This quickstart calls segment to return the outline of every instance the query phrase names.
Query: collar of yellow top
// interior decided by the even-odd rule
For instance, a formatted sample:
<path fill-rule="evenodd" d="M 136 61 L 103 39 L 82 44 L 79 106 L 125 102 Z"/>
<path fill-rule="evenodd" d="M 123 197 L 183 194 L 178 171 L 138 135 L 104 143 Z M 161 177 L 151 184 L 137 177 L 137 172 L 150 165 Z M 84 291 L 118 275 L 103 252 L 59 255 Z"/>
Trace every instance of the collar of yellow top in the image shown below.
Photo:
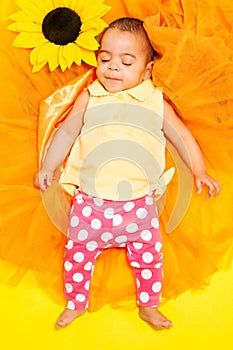
<path fill-rule="evenodd" d="M 110 95 L 116 95 L 127 94 L 136 99 L 139 101 L 144 101 L 148 96 L 152 94 L 154 90 L 154 86 L 151 80 L 147 79 L 138 85 L 130 89 L 114 93 L 112 93 L 108 92 L 98 80 L 94 81 L 88 88 L 89 91 L 92 96 L 97 97 L 105 96 Z"/>

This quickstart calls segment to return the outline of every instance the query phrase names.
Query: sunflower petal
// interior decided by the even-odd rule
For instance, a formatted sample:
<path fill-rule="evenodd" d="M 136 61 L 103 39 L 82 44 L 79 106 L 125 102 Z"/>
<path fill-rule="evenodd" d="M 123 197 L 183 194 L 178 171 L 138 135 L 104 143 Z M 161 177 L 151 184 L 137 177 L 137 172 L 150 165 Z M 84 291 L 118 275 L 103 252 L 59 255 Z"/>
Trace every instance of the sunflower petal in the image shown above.
<path fill-rule="evenodd" d="M 19 11 L 15 13 L 14 13 L 9 16 L 9 19 L 16 21 L 20 21 L 25 20 L 29 18 L 23 11 Z"/>
<path fill-rule="evenodd" d="M 80 6 L 80 2 L 82 1 L 76 2 L 78 1 L 76 0 L 68 0 L 68 7 L 69 7 L 73 10 L 77 12 L 79 11 L 76 11 L 78 6 L 77 7 L 77 2 L 79 6 Z"/>
<path fill-rule="evenodd" d="M 89 6 L 91 5 L 91 1 L 90 3 L 91 0 L 81 0 L 77 1 L 73 0 L 72 3 L 73 7 L 74 6 L 73 10 L 74 8 L 74 11 L 80 15 L 81 12 L 84 7 L 85 9 L 85 6 Z M 93 0 L 92 1 L 93 3 Z"/>
<path fill-rule="evenodd" d="M 99 44 L 95 38 L 91 34 L 93 33 L 87 32 L 83 33 L 81 33 L 76 40 L 77 45 L 81 47 L 85 48 L 89 50 L 97 50 L 99 46 Z"/>
<path fill-rule="evenodd" d="M 94 7 L 92 3 L 91 6 L 85 6 L 81 12 L 80 10 L 80 15 L 82 23 L 83 22 L 91 20 L 97 17 L 101 17 L 105 15 L 111 8 L 110 6 L 104 5 L 97 5 L 97 3 Z"/>
<path fill-rule="evenodd" d="M 81 58 L 82 52 L 79 46 L 74 43 L 75 44 L 73 44 L 71 49 L 72 49 L 73 60 L 77 65 L 81 65 Z"/>
<path fill-rule="evenodd" d="M 17 35 L 13 43 L 13 46 L 18 47 L 27 48 L 31 48 L 39 46 L 44 44 L 47 43 L 47 39 L 40 33 L 21 33 Z"/>
<path fill-rule="evenodd" d="M 53 2 L 53 8 L 64 7 L 68 7 L 68 0 L 54 0 L 49 2 Z"/>
<path fill-rule="evenodd" d="M 58 51 L 57 53 L 50 57 L 48 60 L 49 67 L 51 72 L 55 70 L 59 65 L 58 56 Z"/>
<path fill-rule="evenodd" d="M 66 60 L 64 56 L 63 49 L 65 47 L 61 46 L 60 45 L 58 52 L 58 58 L 59 64 L 61 68 L 62 72 L 64 72 L 67 68 L 67 64 Z"/>
<path fill-rule="evenodd" d="M 82 24 L 81 31 L 83 32 L 92 31 L 93 35 L 94 36 L 95 36 L 101 33 L 108 25 L 106 22 L 99 18 L 96 18 L 90 21 L 87 21 Z"/>
<path fill-rule="evenodd" d="M 47 44 L 45 44 L 45 45 L 33 48 L 30 54 L 30 62 L 33 66 L 35 63 L 39 64 L 43 62 L 48 60 L 48 58 L 52 56 L 52 54 L 57 54 L 58 49 L 54 50 L 53 53 L 43 57 L 42 56 L 41 50 L 45 50 L 41 48 L 46 45 L 47 47 Z M 48 45 L 51 45 L 49 42 Z"/>
<path fill-rule="evenodd" d="M 33 0 L 36 4 L 36 6 L 40 9 L 43 14 L 44 17 L 48 12 L 49 12 L 59 6 L 56 5 L 56 0 Z"/>
<path fill-rule="evenodd" d="M 36 22 L 39 20 L 40 22 L 40 24 L 44 17 L 44 13 L 43 8 L 42 8 L 36 4 L 37 2 L 33 0 L 27 1 L 29 0 L 18 0 L 17 2 L 18 6 L 22 9 L 25 14 L 29 16 L 32 20 Z"/>
<path fill-rule="evenodd" d="M 96 67 L 97 65 L 96 57 L 93 51 L 90 51 L 82 48 L 81 51 L 81 56 L 83 61 L 92 66 Z"/>
<path fill-rule="evenodd" d="M 20 21 L 12 23 L 7 27 L 7 29 L 12 31 L 19 32 L 37 32 L 41 33 L 41 25 L 39 24 L 33 23 L 32 21 L 28 20 L 23 20 L 25 21 Z"/>
<path fill-rule="evenodd" d="M 74 47 L 75 45 L 74 43 L 70 43 L 66 45 L 63 48 L 63 54 L 66 60 L 67 64 L 67 68 L 69 69 L 74 61 L 75 53 L 76 52 Z M 80 60 L 81 62 L 81 59 Z"/>
<path fill-rule="evenodd" d="M 37 60 L 40 49 L 40 47 L 37 47 L 33 49 L 32 50 L 30 54 L 30 63 L 33 65 L 38 62 L 37 61 Z"/>
<path fill-rule="evenodd" d="M 35 63 L 33 66 L 32 71 L 33 73 L 37 72 L 43 68 L 47 62 L 46 60 L 45 62 L 39 63 Z"/>
<path fill-rule="evenodd" d="M 48 58 L 52 56 L 57 53 L 58 53 L 59 47 L 59 46 L 52 43 L 48 41 L 48 42 L 43 45 L 39 47 L 39 51 L 37 61 L 39 63 L 45 61 L 43 60 L 48 60 Z"/>

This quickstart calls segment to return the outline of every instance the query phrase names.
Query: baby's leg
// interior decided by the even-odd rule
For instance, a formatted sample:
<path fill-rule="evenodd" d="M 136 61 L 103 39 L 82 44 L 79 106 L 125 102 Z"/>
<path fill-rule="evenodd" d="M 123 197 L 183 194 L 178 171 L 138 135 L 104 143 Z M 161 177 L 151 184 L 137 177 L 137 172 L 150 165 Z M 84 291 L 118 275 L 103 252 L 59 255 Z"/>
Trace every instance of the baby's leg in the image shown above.
<path fill-rule="evenodd" d="M 162 249 L 161 239 L 159 233 L 156 241 L 154 241 L 155 235 L 149 234 L 149 230 L 147 236 L 139 238 L 137 242 L 130 243 L 127 245 L 128 251 L 128 257 L 130 264 L 134 269 L 134 274 L 136 279 L 137 293 L 137 302 L 139 306 L 139 315 L 143 320 L 147 322 L 156 329 L 160 329 L 169 328 L 173 326 L 172 322 L 161 313 L 157 308 L 160 304 L 162 285 L 162 258 L 161 247 Z"/>
<path fill-rule="evenodd" d="M 65 256 L 64 263 L 64 293 L 67 300 L 67 305 L 66 309 L 62 312 L 58 319 L 56 323 L 57 327 L 64 327 L 68 325 L 73 322 L 76 318 L 81 316 L 85 313 L 87 309 L 90 296 L 90 285 L 91 277 L 95 261 L 97 257 L 102 250 L 98 248 L 93 249 L 80 244 L 71 240 L 69 240 L 66 246 Z"/>

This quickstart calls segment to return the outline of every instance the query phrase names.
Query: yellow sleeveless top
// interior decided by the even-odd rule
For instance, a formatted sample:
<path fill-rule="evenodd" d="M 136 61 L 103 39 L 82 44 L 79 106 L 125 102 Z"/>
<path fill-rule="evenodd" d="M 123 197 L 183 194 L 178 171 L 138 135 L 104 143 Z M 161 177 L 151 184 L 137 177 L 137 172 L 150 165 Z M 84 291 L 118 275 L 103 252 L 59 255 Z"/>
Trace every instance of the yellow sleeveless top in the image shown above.
<path fill-rule="evenodd" d="M 139 198 L 153 191 L 158 195 L 162 193 L 173 175 L 174 169 L 169 169 L 164 175 L 165 159 L 165 138 L 162 130 L 163 120 L 163 99 L 162 92 L 154 86 L 151 80 L 145 80 L 139 85 L 131 89 L 115 93 L 108 93 L 97 80 L 88 87 L 90 98 L 84 118 L 84 125 L 80 134 L 72 148 L 60 180 L 65 190 L 73 196 L 76 186 L 81 187 L 83 191 L 90 195 L 111 200 L 127 200 Z"/>

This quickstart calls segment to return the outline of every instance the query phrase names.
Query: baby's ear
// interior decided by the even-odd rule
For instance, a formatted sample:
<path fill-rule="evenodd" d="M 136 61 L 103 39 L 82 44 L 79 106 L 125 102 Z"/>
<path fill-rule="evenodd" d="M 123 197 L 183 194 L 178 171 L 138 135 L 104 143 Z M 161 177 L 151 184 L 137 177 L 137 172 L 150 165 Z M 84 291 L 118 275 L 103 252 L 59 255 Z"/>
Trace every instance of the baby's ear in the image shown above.
<path fill-rule="evenodd" d="M 149 61 L 151 62 L 147 63 L 144 75 L 144 80 L 147 79 L 151 78 L 153 68 L 154 62 L 155 61 Z"/>

